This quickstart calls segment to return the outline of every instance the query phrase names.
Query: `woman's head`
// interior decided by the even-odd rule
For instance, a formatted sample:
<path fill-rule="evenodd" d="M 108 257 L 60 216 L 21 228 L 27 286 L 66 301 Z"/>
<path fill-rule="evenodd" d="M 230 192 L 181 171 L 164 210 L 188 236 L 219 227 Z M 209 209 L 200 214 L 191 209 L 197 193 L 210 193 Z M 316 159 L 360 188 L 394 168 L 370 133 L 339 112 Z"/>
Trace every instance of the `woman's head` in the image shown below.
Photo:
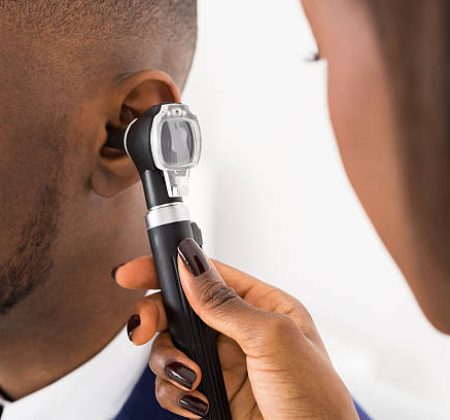
<path fill-rule="evenodd" d="M 445 0 L 329 0 L 325 2 L 302 0 L 320 48 L 321 55 L 328 61 L 330 114 L 343 160 L 350 179 L 361 201 L 383 240 L 405 275 L 427 316 L 440 330 L 450 333 L 450 212 L 450 96 L 449 87 L 450 53 L 449 44 L 450 4 Z"/>

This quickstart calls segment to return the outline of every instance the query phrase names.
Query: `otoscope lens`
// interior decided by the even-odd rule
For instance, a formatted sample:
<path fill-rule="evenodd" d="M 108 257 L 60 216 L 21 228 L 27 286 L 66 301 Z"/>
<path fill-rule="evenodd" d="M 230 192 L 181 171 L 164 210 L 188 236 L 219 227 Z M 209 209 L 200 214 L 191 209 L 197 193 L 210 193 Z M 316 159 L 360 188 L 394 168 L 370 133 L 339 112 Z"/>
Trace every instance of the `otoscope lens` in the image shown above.
<path fill-rule="evenodd" d="M 189 122 L 182 120 L 170 120 L 164 122 L 161 129 L 161 149 L 164 162 L 168 165 L 183 167 L 193 162 L 194 154 L 194 136 Z"/>

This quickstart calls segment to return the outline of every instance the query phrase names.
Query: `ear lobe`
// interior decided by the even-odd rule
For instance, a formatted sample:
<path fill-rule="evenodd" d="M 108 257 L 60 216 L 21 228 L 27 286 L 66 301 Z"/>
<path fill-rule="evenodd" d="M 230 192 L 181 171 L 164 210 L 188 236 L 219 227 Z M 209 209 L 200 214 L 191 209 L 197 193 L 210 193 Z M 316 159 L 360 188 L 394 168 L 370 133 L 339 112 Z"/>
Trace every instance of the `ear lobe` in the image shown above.
<path fill-rule="evenodd" d="M 97 162 L 91 177 L 91 187 L 99 196 L 108 197 L 113 197 L 131 186 L 139 180 L 139 176 L 133 162 L 123 152 L 117 151 L 105 152 L 101 151 L 98 156 L 98 162 Z"/>
<path fill-rule="evenodd" d="M 153 70 L 135 74 L 125 80 L 120 87 L 120 94 L 121 102 L 116 109 L 120 109 L 120 115 L 115 116 L 114 121 L 110 121 L 108 129 L 123 129 L 133 120 L 148 109 L 162 102 L 180 102 L 180 92 L 171 78 L 165 73 Z M 127 155 L 119 151 L 102 146 L 98 152 L 97 161 L 91 177 L 91 187 L 100 196 L 110 197 L 118 194 L 128 188 L 139 180 L 139 176 L 133 163 Z"/>

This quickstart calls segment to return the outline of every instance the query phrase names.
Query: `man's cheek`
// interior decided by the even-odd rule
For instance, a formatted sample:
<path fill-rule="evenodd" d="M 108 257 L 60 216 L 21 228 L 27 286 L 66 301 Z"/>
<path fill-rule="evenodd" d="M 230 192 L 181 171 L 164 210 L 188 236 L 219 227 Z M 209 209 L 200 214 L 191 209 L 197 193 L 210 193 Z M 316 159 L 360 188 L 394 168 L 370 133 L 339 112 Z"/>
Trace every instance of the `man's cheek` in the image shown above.
<path fill-rule="evenodd" d="M 36 178 L 28 177 L 15 173 L 16 168 L 12 168 L 5 166 L 0 168 L 0 180 L 1 178 L 0 190 L 0 262 L 4 257 L 9 255 L 9 251 L 17 242 L 23 228 L 23 223 L 30 215 L 36 202 L 37 196 L 36 192 L 39 188 L 39 183 Z"/>
<path fill-rule="evenodd" d="M 43 188 L 50 182 L 52 170 L 51 160 L 47 154 L 37 148 L 35 141 L 26 136 L 25 130 L 17 128 L 15 136 L 11 134 L 9 138 L 2 137 L 0 166 L 0 262 L 9 255 L 9 251 L 15 246 L 22 233 L 24 225 L 34 211 Z"/>

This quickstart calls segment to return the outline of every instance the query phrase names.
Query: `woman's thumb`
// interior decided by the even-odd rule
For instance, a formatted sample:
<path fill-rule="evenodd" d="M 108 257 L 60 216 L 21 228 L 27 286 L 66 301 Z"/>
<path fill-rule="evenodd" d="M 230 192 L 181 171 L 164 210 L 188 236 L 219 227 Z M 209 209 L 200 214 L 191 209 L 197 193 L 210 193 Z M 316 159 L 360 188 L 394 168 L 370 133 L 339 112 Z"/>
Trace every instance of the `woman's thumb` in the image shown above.
<path fill-rule="evenodd" d="M 245 350 L 253 332 L 258 329 L 258 324 L 264 322 L 265 313 L 247 303 L 231 288 L 225 282 L 199 245 L 193 239 L 185 239 L 178 246 L 179 258 L 178 263 L 181 285 L 192 308 L 207 325 L 233 339 Z"/>

